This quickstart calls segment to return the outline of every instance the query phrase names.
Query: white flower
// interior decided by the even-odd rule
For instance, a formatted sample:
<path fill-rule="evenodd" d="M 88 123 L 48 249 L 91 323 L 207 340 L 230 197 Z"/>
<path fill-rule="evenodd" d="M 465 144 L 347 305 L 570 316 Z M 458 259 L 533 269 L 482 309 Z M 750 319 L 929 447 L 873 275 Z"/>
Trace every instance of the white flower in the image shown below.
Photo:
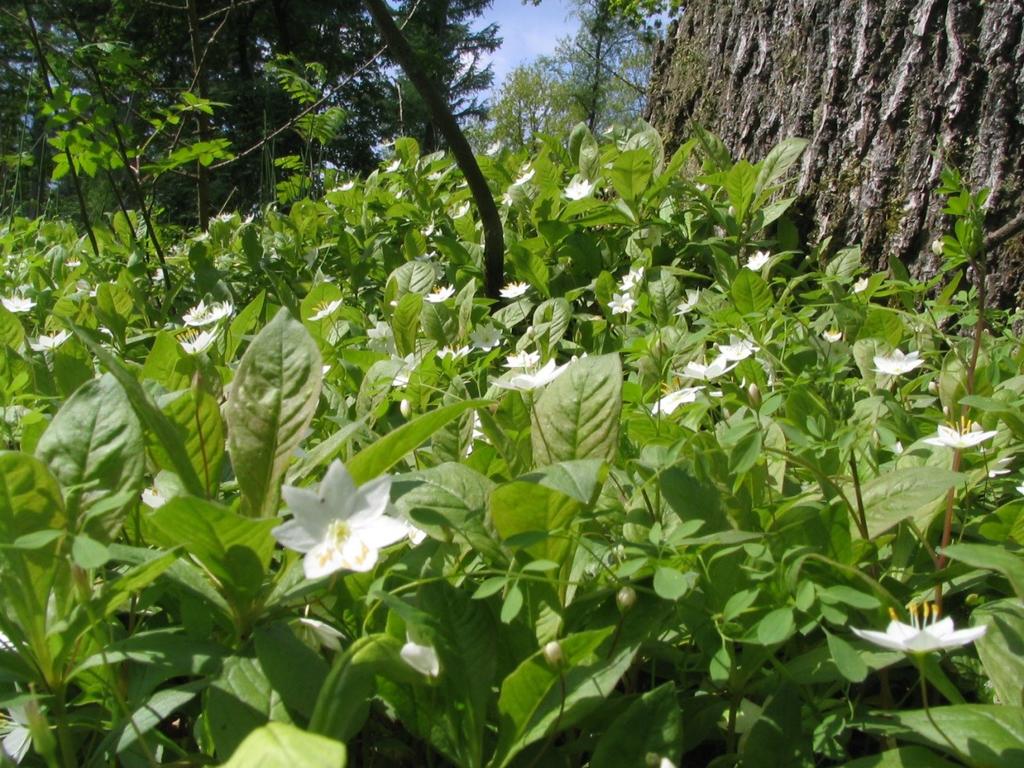
<path fill-rule="evenodd" d="M 981 426 L 974 422 L 956 427 L 951 427 L 944 425 L 938 425 L 936 435 L 922 440 L 926 444 L 957 449 L 969 449 L 998 435 L 997 431 L 982 431 Z"/>
<path fill-rule="evenodd" d="M 522 282 L 513 282 L 504 286 L 500 291 L 501 297 L 510 300 L 518 298 L 526 294 L 530 288 L 529 284 Z"/>
<path fill-rule="evenodd" d="M 892 452 L 896 455 L 901 455 L 904 451 L 904 447 L 901 441 L 897 440 L 891 446 Z"/>
<path fill-rule="evenodd" d="M 681 405 L 695 402 L 697 395 L 705 387 L 701 386 L 687 387 L 671 392 L 663 396 L 654 406 L 653 411 L 654 415 L 670 415 Z"/>
<path fill-rule="evenodd" d="M 30 311 L 36 306 L 36 302 L 29 298 L 17 295 L 0 298 L 0 304 L 11 313 L 25 313 Z"/>
<path fill-rule="evenodd" d="M 15 651 L 16 649 L 14 645 L 11 641 L 9 637 L 2 632 L 0 632 L 0 651 Z"/>
<path fill-rule="evenodd" d="M 512 184 L 513 187 L 523 185 L 529 182 L 535 176 L 535 169 L 529 166 L 526 166 L 521 174 Z"/>
<path fill-rule="evenodd" d="M 840 342 L 843 338 L 843 333 L 835 329 L 829 329 L 822 332 L 822 338 L 828 343 L 832 344 Z"/>
<path fill-rule="evenodd" d="M 686 292 L 686 298 L 677 305 L 675 313 L 676 316 L 682 317 L 695 307 L 698 302 L 700 297 L 700 291 L 695 289 L 688 289 Z"/>
<path fill-rule="evenodd" d="M 538 365 L 540 361 L 540 355 L 536 352 L 523 351 L 508 356 L 505 363 L 506 367 L 512 369 L 525 369 L 532 368 Z"/>
<path fill-rule="evenodd" d="M 407 641 L 400 651 L 400 657 L 413 669 L 430 678 L 438 678 L 440 671 L 440 662 L 435 650 L 432 646 L 416 644 L 407 633 Z"/>
<path fill-rule="evenodd" d="M 727 361 L 741 361 L 749 357 L 755 352 L 759 350 L 759 347 L 749 340 L 730 334 L 730 344 L 716 344 L 722 356 Z"/>
<path fill-rule="evenodd" d="M 298 619 L 299 623 L 305 628 L 309 630 L 318 643 L 322 646 L 331 650 L 337 651 L 341 649 L 341 641 L 345 635 L 327 623 L 320 620 L 303 616 Z"/>
<path fill-rule="evenodd" d="M 65 260 L 64 264 L 65 268 L 74 269 L 82 265 L 81 259 L 77 257 L 72 256 Z"/>
<path fill-rule="evenodd" d="M 695 362 L 691 362 L 686 365 L 681 375 L 686 378 L 710 381 L 733 369 L 736 364 L 729 365 L 730 361 L 722 354 L 711 363 L 706 365 Z"/>
<path fill-rule="evenodd" d="M 201 300 L 198 304 L 190 309 L 182 318 L 185 325 L 191 327 L 202 327 L 213 324 L 231 315 L 234 306 L 229 302 L 212 303 L 209 307 Z"/>
<path fill-rule="evenodd" d="M 34 341 L 29 341 L 30 348 L 35 351 L 51 351 L 61 346 L 70 336 L 69 331 L 60 331 L 59 333 L 51 335 L 42 334 Z"/>
<path fill-rule="evenodd" d="M 423 231 L 422 234 L 426 237 L 430 237 L 435 234 L 437 230 L 435 225 L 432 221 Z"/>
<path fill-rule="evenodd" d="M 521 391 L 530 391 L 546 385 L 565 372 L 569 364 L 568 362 L 558 367 L 553 359 L 546 362 L 544 366 L 534 372 L 523 372 L 511 375 L 506 380 L 498 379 L 493 382 L 495 386 L 505 389 L 513 389 Z"/>
<path fill-rule="evenodd" d="M 395 350 L 395 343 L 392 329 L 385 321 L 375 321 L 374 327 L 367 329 L 368 346 L 371 350 L 381 352 L 392 354 Z"/>
<path fill-rule="evenodd" d="M 398 159 L 396 159 L 388 165 L 384 169 L 386 173 L 392 173 L 398 170 L 401 166 L 401 161 Z"/>
<path fill-rule="evenodd" d="M 485 154 L 489 156 L 493 156 L 497 154 L 502 150 L 502 144 L 499 140 L 489 145 L 485 151 Z"/>
<path fill-rule="evenodd" d="M 216 328 L 199 332 L 197 329 L 190 329 L 178 335 L 177 339 L 183 350 L 190 355 L 196 355 L 206 350 L 217 340 L 218 334 Z"/>
<path fill-rule="evenodd" d="M 860 293 L 866 290 L 869 284 L 869 280 L 866 276 L 857 280 L 854 284 L 852 289 L 854 294 Z"/>
<path fill-rule="evenodd" d="M 595 186 L 593 182 L 589 182 L 584 179 L 576 177 L 565 189 L 563 194 L 568 199 L 574 201 L 583 199 L 591 195 Z"/>
<path fill-rule="evenodd" d="M 422 361 L 413 352 L 403 357 L 394 358 L 403 364 L 395 373 L 392 380 L 392 386 L 399 387 L 403 387 L 408 384 L 411 375 Z"/>
<path fill-rule="evenodd" d="M 437 357 L 443 360 L 446 359 L 458 360 L 468 355 L 471 351 L 471 347 L 466 345 L 458 347 L 453 347 L 450 345 L 446 345 L 437 351 Z"/>
<path fill-rule="evenodd" d="M 12 706 L 7 710 L 11 722 L 3 725 L 4 731 L 2 742 L 2 753 L 11 759 L 16 764 L 20 764 L 27 754 L 32 742 L 31 730 L 28 726 L 28 716 L 25 706 Z"/>
<path fill-rule="evenodd" d="M 455 209 L 452 214 L 452 218 L 458 219 L 464 216 L 469 213 L 470 209 L 470 204 L 471 203 L 467 202 Z"/>
<path fill-rule="evenodd" d="M 910 372 L 925 362 L 916 350 L 905 355 L 901 350 L 897 349 L 889 356 L 879 355 L 874 356 L 875 372 L 891 375 L 899 375 Z"/>
<path fill-rule="evenodd" d="M 630 291 L 639 286 L 643 279 L 645 271 L 643 267 L 638 267 L 629 271 L 622 279 L 620 283 L 620 287 L 622 291 Z"/>
<path fill-rule="evenodd" d="M 450 298 L 454 295 L 455 291 L 454 287 L 449 285 L 445 286 L 439 286 L 425 296 L 426 300 L 431 303 L 442 303 Z"/>
<path fill-rule="evenodd" d="M 627 314 L 631 312 L 635 309 L 637 302 L 629 293 L 615 293 L 608 305 L 613 315 L 616 314 Z"/>
<path fill-rule="evenodd" d="M 755 252 L 755 254 L 748 259 L 744 265 L 748 269 L 754 271 L 761 270 L 770 260 L 770 254 L 766 251 L 760 250 Z"/>
<path fill-rule="evenodd" d="M 156 488 L 144 488 L 140 496 L 142 502 L 147 506 L 151 508 L 157 508 L 167 503 L 168 499 L 161 494 Z"/>
<path fill-rule="evenodd" d="M 905 624 L 898 621 L 895 612 L 890 610 L 892 619 L 885 632 L 852 628 L 853 632 L 859 637 L 887 649 L 916 655 L 941 650 L 964 646 L 983 636 L 987 629 L 985 625 L 961 630 L 955 630 L 953 620 L 948 617 L 938 621 L 938 607 L 926 603 L 922 606 L 910 606 L 911 624 Z"/>
<path fill-rule="evenodd" d="M 1024 483 L 1020 484 L 1022 485 L 1016 487 L 1016 489 L 1020 494 L 1024 495 Z"/>
<path fill-rule="evenodd" d="M 992 465 L 992 466 L 988 472 L 988 476 L 990 479 L 1007 474 L 1011 471 L 1007 468 L 1012 462 L 1014 457 L 1010 456 L 995 460 Z"/>
<path fill-rule="evenodd" d="M 336 187 L 334 191 L 341 192 L 345 192 L 350 191 L 355 188 L 355 180 L 349 180 Z"/>
<path fill-rule="evenodd" d="M 489 351 L 500 345 L 501 341 L 501 334 L 495 326 L 491 325 L 482 325 L 474 329 L 470 335 L 470 339 L 474 347 L 485 352 Z"/>
<path fill-rule="evenodd" d="M 314 322 L 322 320 L 332 315 L 342 306 L 343 302 L 340 298 L 329 302 L 322 302 L 315 307 L 318 311 L 308 319 Z"/>
<path fill-rule="evenodd" d="M 294 517 L 270 532 L 285 547 L 304 553 L 303 566 L 306 577 L 312 579 L 328 575 L 342 569 L 363 572 L 371 570 L 377 562 L 380 549 L 395 543 L 407 535 L 407 523 L 389 515 L 392 476 L 379 477 L 357 488 L 341 461 L 335 460 L 330 466 L 317 492 L 287 485 L 282 487 L 282 497 Z"/>

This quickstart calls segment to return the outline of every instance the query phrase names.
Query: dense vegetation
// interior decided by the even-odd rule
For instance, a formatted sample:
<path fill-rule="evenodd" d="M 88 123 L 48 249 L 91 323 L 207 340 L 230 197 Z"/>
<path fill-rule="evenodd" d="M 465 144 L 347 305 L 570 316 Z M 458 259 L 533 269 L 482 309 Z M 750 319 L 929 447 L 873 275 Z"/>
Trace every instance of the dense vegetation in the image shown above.
<path fill-rule="evenodd" d="M 1022 757 L 1024 483 L 1020 474 L 1024 352 L 1012 324 L 962 279 L 978 263 L 983 195 L 970 194 L 952 171 L 943 177 L 952 227 L 935 247 L 944 268 L 925 284 L 893 264 L 887 273 L 866 273 L 858 249 L 801 243 L 788 216 L 787 177 L 804 143 L 787 140 L 759 163 L 734 162 L 719 141 L 704 132 L 667 158 L 658 135 L 643 125 L 596 138 L 584 125 L 529 154 L 502 151 L 479 158 L 505 221 L 507 286 L 501 303 L 482 298 L 482 235 L 461 176 L 445 153 L 425 154 L 408 138 L 366 179 L 336 177 L 321 198 L 212 218 L 208 231 L 149 230 L 139 213 L 118 211 L 95 222 L 96 252 L 78 227 L 59 220 L 8 217 L 1 228 L 0 329 L 4 451 L 0 452 L 0 700 L 5 712 L 2 762 L 52 766 L 253 765 L 360 765 L 557 766 L 695 765 L 1014 766 Z"/>

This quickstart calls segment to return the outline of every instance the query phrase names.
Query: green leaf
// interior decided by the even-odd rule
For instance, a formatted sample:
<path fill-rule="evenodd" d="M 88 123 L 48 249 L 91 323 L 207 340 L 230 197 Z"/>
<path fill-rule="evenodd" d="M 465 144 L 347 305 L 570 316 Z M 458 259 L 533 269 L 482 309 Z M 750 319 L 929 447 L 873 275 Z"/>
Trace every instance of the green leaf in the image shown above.
<path fill-rule="evenodd" d="M 760 620 L 756 626 L 755 633 L 757 642 L 766 646 L 775 645 L 783 642 L 791 636 L 795 629 L 794 613 L 789 606 L 784 606 L 771 611 Z"/>
<path fill-rule="evenodd" d="M 995 571 L 1006 577 L 1018 598 L 1024 599 L 1024 558 L 1004 547 L 991 545 L 964 543 L 950 545 L 943 549 L 942 553 L 954 560 L 965 563 L 971 567 Z"/>
<path fill-rule="evenodd" d="M 203 495 L 203 488 L 193 468 L 180 435 L 174 424 L 163 414 L 132 374 L 123 366 L 121 362 L 93 339 L 87 331 L 69 323 L 70 327 L 82 341 L 116 379 L 123 389 L 135 412 L 147 428 L 152 431 L 173 464 L 173 469 L 177 473 L 188 492 L 197 495 Z"/>
<path fill-rule="evenodd" d="M 830 654 L 839 671 L 847 680 L 857 683 L 862 682 L 866 677 L 868 673 L 867 665 L 853 646 L 841 638 L 830 633 L 826 633 L 827 643 Z"/>
<path fill-rule="evenodd" d="M 83 531 L 101 541 L 109 541 L 121 527 L 123 516 L 129 506 L 134 504 L 143 486 L 144 452 L 142 429 L 123 389 L 111 374 L 107 374 L 82 386 L 62 407 L 41 437 L 36 449 L 36 456 L 48 465 L 64 490 L 68 514 L 74 528 Z M 89 508 L 121 494 L 128 496 L 130 501 L 100 515 L 89 516 Z"/>
<path fill-rule="evenodd" d="M 497 745 L 490 765 L 496 768 L 506 767 L 522 749 L 545 737 L 556 727 L 561 731 L 569 728 L 594 709 L 611 693 L 635 656 L 636 646 L 621 644 L 609 653 L 607 647 L 614 632 L 613 627 L 578 633 L 559 640 L 564 663 L 556 670 L 539 651 L 521 663 L 502 683 L 498 701 L 500 720 Z"/>
<path fill-rule="evenodd" d="M 362 484 L 382 474 L 428 439 L 439 429 L 465 412 L 488 404 L 488 400 L 468 400 L 435 409 L 407 423 L 383 436 L 354 456 L 345 466 L 357 484 Z"/>
<path fill-rule="evenodd" d="M 800 138 L 787 138 L 776 145 L 758 165 L 758 171 L 753 191 L 755 199 L 760 198 L 763 192 L 767 191 L 770 185 L 786 173 L 798 159 L 808 144 L 808 140 Z"/>
<path fill-rule="evenodd" d="M 884 718 L 868 718 L 862 727 L 870 733 L 897 736 L 932 747 L 942 752 L 953 753 L 953 749 L 970 757 L 973 764 L 995 768 L 1016 768 L 1024 755 L 1024 708 L 1019 706 L 971 704 L 933 707 L 928 711 L 922 710 L 899 711 Z"/>
<path fill-rule="evenodd" d="M 650 152 L 642 149 L 634 149 L 622 153 L 614 160 L 609 176 L 616 191 L 627 203 L 634 205 L 646 190 L 649 185 L 654 165 Z"/>
<path fill-rule="evenodd" d="M 687 593 L 694 585 L 697 579 L 695 573 L 684 573 L 674 568 L 660 567 L 654 572 L 653 585 L 656 594 L 664 600 L 675 601 Z"/>
<path fill-rule="evenodd" d="M 412 678 L 416 673 L 400 658 L 401 641 L 385 633 L 360 636 L 343 654 L 337 657 L 317 697 L 309 727 L 310 731 L 346 742 L 357 734 L 368 716 L 370 702 L 375 690 L 375 675 L 385 674 L 399 680 Z"/>
<path fill-rule="evenodd" d="M 230 388 L 224 411 L 228 432 L 228 446 L 234 470 L 243 498 L 243 509 L 251 516 L 267 517 L 275 514 L 278 502 L 279 482 L 293 451 L 301 441 L 316 409 L 321 387 L 321 358 L 315 342 L 303 325 L 282 308 L 273 320 L 258 334 L 243 356 Z"/>
<path fill-rule="evenodd" d="M 679 746 L 682 734 L 682 716 L 674 683 L 669 682 L 662 685 L 640 696 L 606 729 L 597 744 L 589 768 L 622 768 L 626 766 L 640 766 L 648 764 L 648 755 L 669 759 L 675 764 L 679 759 Z"/>
<path fill-rule="evenodd" d="M 210 684 L 205 696 L 204 711 L 217 755 L 222 759 L 232 754 L 249 734 L 272 720 L 288 722 L 289 718 L 287 712 L 256 659 L 248 656 L 233 656 L 226 660 L 220 675 Z"/>
<path fill-rule="evenodd" d="M 171 500 L 150 512 L 146 519 L 158 543 L 170 547 L 180 544 L 212 574 L 231 596 L 237 599 L 251 599 L 260 589 L 274 549 L 274 539 L 269 532 L 280 522 L 276 519 L 255 520 L 234 513 L 216 504 L 192 497 L 182 496 Z"/>
<path fill-rule="evenodd" d="M 161 401 L 162 410 L 178 427 L 184 438 L 184 447 L 192 465 L 208 495 L 212 496 L 219 483 L 222 462 L 224 457 L 224 430 L 220 406 L 216 398 L 196 380 L 191 389 L 171 394 Z M 160 443 L 153 443 L 150 448 L 158 463 L 164 466 L 170 466 L 170 460 Z"/>
<path fill-rule="evenodd" d="M 489 501 L 490 519 L 499 536 L 505 540 L 528 533 L 536 533 L 541 540 L 527 545 L 525 549 L 533 558 L 562 563 L 570 552 L 571 544 L 565 530 L 577 519 L 583 508 L 580 502 L 544 486 L 520 480 L 500 485 L 492 491 Z"/>
<path fill-rule="evenodd" d="M 403 296 L 394 310 L 391 321 L 397 350 L 399 355 L 405 356 L 414 353 L 416 348 L 416 339 L 420 324 L 420 320 L 423 304 L 423 296 L 417 293 L 408 293 Z"/>
<path fill-rule="evenodd" d="M 306 732 L 288 723 L 271 722 L 250 732 L 222 768 L 296 768 L 303 766 L 322 768 L 344 768 L 346 764 L 346 749 L 342 743 L 316 734 Z"/>
<path fill-rule="evenodd" d="M 1006 599 L 992 602 L 975 609 L 971 617 L 972 625 L 986 625 L 988 631 L 975 642 L 978 654 L 1000 702 L 1015 706 L 1024 705 L 1024 609 L 1018 600 Z"/>
<path fill-rule="evenodd" d="M 316 698 L 329 671 L 329 667 L 320 654 L 298 639 L 285 624 L 275 623 L 268 626 L 260 627 L 254 634 L 256 656 L 267 679 L 289 709 L 308 719 L 312 716 Z"/>
<path fill-rule="evenodd" d="M 772 305 L 773 299 L 770 288 L 759 274 L 749 269 L 744 268 L 739 270 L 730 287 L 730 295 L 737 311 L 744 315 L 762 313 Z"/>
<path fill-rule="evenodd" d="M 536 402 L 532 415 L 532 443 L 535 463 L 540 466 L 576 459 L 601 459 L 611 462 L 617 453 L 622 400 L 623 373 L 618 355 L 582 358 L 570 364 L 567 370 L 546 388 Z"/>
<path fill-rule="evenodd" d="M 939 510 L 938 503 L 951 488 L 964 481 L 964 476 L 938 467 L 911 467 L 884 474 L 863 484 L 861 491 L 869 535 L 873 538 L 886 531 L 905 519 L 910 519 L 923 531 Z"/>
<path fill-rule="evenodd" d="M 581 459 L 553 464 L 522 476 L 519 480 L 533 482 L 557 491 L 578 501 L 586 506 L 591 506 L 596 502 L 608 475 L 609 467 L 606 462 L 596 459 Z"/>
<path fill-rule="evenodd" d="M 226 334 L 224 360 L 232 360 L 245 334 L 249 333 L 259 319 L 265 300 L 265 292 L 261 291 L 232 321 Z M 246 234 L 252 230 L 246 229 Z"/>

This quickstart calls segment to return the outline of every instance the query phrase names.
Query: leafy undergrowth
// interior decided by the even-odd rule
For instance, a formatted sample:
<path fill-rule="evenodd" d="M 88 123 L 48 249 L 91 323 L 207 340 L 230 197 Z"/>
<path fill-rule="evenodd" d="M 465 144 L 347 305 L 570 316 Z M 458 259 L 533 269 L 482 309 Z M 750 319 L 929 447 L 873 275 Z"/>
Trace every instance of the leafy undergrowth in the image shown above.
<path fill-rule="evenodd" d="M 12 219 L 0 234 L 3 259 L 0 378 L 6 451 L 0 452 L 0 701 L 5 713 L 2 761 L 48 766 L 275 765 L 639 766 L 643 765 L 854 766 L 1020 765 L 1024 755 L 1024 607 L 1021 345 L 1006 314 L 990 309 L 960 278 L 978 252 L 982 200 L 945 176 L 953 232 L 935 246 L 940 274 L 920 283 L 895 264 L 885 273 L 869 273 L 858 249 L 803 248 L 787 215 L 786 179 L 804 144 L 787 140 L 759 163 L 733 162 L 717 138 L 702 133 L 668 158 L 653 130 L 617 131 L 599 141 L 579 127 L 565 147 L 552 140 L 530 159 L 503 153 L 481 159 L 506 223 L 508 285 L 501 303 L 482 297 L 482 234 L 467 190 L 448 155 L 423 156 L 405 139 L 386 168 L 280 211 L 218 217 L 205 234 L 160 231 L 168 261 L 159 267 L 142 221 L 116 213 L 98 234 L 100 255 L 66 222 Z M 984 628 L 960 635 L 936 616 L 933 600 L 962 628 Z"/>

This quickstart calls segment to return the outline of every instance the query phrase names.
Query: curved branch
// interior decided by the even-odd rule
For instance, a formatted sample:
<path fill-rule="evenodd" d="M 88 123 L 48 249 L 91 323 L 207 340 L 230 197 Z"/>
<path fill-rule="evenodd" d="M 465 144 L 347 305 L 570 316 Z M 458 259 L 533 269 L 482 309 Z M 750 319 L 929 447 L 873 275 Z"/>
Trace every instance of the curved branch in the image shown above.
<path fill-rule="evenodd" d="M 504 241 L 502 223 L 490 189 L 468 142 L 451 110 L 435 84 L 418 61 L 415 53 L 396 24 L 383 0 L 363 0 L 379 29 L 392 56 L 401 67 L 427 106 L 433 121 L 440 130 L 464 176 L 479 211 L 484 232 L 485 290 L 490 298 L 499 299 L 504 277 Z"/>

